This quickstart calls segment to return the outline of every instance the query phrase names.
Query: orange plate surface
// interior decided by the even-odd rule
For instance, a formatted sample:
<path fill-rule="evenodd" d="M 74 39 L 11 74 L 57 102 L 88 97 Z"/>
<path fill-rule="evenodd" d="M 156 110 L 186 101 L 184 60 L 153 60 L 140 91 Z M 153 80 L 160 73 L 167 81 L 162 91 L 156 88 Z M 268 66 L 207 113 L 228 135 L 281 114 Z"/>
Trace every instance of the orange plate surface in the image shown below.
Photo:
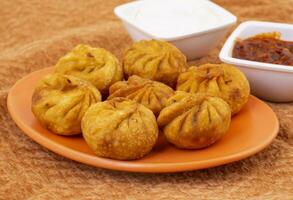
<path fill-rule="evenodd" d="M 172 172 L 201 169 L 221 165 L 242 159 L 252 155 L 260 151 L 270 144 L 277 134 L 279 127 L 278 121 L 275 114 L 265 103 L 253 96 L 251 96 L 247 104 L 242 111 L 233 117 L 230 129 L 221 140 L 208 148 L 200 150 L 180 150 L 167 143 L 164 138 L 161 137 L 158 143 L 150 154 L 141 159 L 133 161 L 120 161 L 98 157 L 94 155 L 85 142 L 82 136 L 69 137 L 56 135 L 42 127 L 38 122 L 31 111 L 31 98 L 36 82 L 45 75 L 53 71 L 53 68 L 46 68 L 32 73 L 18 81 L 10 90 L 7 101 L 9 111 L 14 121 L 28 136 L 41 145 L 63 156 L 76 161 L 94 166 L 99 167 L 117 170 L 137 172 Z"/>

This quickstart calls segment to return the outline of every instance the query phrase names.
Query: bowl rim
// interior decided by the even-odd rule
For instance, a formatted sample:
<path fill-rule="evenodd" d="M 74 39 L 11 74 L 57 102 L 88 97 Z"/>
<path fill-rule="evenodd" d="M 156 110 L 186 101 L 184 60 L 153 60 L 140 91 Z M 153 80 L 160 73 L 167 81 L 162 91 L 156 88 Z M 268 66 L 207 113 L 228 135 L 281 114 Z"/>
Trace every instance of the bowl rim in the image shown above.
<path fill-rule="evenodd" d="M 225 20 L 221 23 L 215 27 L 206 29 L 201 31 L 189 33 L 187 34 L 171 37 L 163 37 L 155 35 L 155 34 L 143 29 L 143 28 L 138 25 L 132 20 L 131 21 L 128 17 L 123 11 L 130 6 L 135 7 L 145 3 L 147 1 L 135 1 L 126 3 L 115 7 L 114 10 L 114 14 L 125 23 L 135 28 L 144 34 L 147 35 L 152 38 L 160 40 L 172 41 L 179 40 L 195 36 L 198 36 L 217 31 L 223 29 L 227 28 L 235 24 L 237 20 L 237 17 L 222 7 L 210 1 L 202 0 L 198 0 L 212 7 L 219 13 L 223 13 Z M 154 4 L 155 3 L 159 1 L 167 1 L 165 0 L 153 0 Z"/>
<path fill-rule="evenodd" d="M 240 66 L 242 67 L 258 69 L 270 71 L 293 73 L 293 66 L 285 65 L 274 64 L 261 62 L 246 60 L 237 58 L 233 58 L 231 55 L 232 49 L 233 49 L 235 40 L 239 37 L 244 30 L 251 26 L 258 26 L 259 28 L 266 27 L 275 27 L 277 32 L 279 27 L 291 29 L 293 33 L 293 27 L 291 24 L 262 21 L 245 21 L 240 24 L 232 33 L 228 38 L 222 48 L 219 54 L 219 56 L 220 60 L 226 63 Z"/>

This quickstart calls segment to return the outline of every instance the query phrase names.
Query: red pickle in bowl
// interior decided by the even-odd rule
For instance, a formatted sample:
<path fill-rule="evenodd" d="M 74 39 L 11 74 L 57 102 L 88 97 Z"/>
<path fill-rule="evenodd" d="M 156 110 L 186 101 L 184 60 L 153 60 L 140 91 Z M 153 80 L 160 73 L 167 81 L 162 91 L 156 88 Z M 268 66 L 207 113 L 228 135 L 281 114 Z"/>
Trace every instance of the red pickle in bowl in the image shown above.
<path fill-rule="evenodd" d="M 273 32 L 271 33 L 267 33 L 259 34 L 255 36 L 242 40 L 238 39 L 235 43 L 233 50 L 233 57 L 248 60 L 276 64 L 293 66 L 293 41 L 288 41 L 280 40 L 280 33 Z"/>

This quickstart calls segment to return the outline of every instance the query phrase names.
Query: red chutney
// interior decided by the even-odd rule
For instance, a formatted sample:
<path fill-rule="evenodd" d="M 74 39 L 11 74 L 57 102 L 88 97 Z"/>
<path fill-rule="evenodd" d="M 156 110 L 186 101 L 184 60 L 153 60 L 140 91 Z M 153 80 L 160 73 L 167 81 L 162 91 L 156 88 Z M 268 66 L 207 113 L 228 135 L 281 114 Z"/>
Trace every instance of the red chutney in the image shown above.
<path fill-rule="evenodd" d="M 265 33 L 257 35 L 253 37 L 241 40 L 236 41 L 233 50 L 233 57 L 248 60 L 261 62 L 268 63 L 286 65 L 293 66 L 293 41 L 286 41 L 280 40 L 280 33 L 274 32 L 272 33 Z"/>

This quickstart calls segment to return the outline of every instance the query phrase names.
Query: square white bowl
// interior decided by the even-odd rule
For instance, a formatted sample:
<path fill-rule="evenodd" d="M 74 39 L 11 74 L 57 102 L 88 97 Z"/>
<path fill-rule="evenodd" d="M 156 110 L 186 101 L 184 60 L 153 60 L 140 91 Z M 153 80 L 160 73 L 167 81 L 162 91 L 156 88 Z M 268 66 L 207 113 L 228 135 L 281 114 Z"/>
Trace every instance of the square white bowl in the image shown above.
<path fill-rule="evenodd" d="M 190 60 L 202 57 L 208 54 L 211 50 L 217 46 L 217 45 L 225 35 L 229 27 L 236 23 L 237 18 L 225 9 L 207 0 L 159 0 L 149 0 L 147 1 L 136 1 L 124 4 L 119 6 L 114 9 L 114 13 L 121 19 L 126 29 L 134 41 L 155 39 L 168 41 L 173 44 L 185 54 L 188 60 Z M 188 31 L 185 33 L 180 33 L 173 36 L 168 35 L 168 36 L 161 35 L 137 22 L 134 18 L 138 11 L 147 7 L 148 6 L 152 6 L 157 9 L 166 9 L 166 5 L 171 10 L 173 5 L 178 10 L 186 8 L 195 9 L 201 7 L 200 11 L 209 15 L 216 15 L 220 22 L 213 26 L 197 31 Z M 175 11 L 173 15 L 177 15 Z"/>
<path fill-rule="evenodd" d="M 276 32 L 281 32 L 281 40 L 293 41 L 293 25 L 291 24 L 274 23 L 270 22 L 254 21 L 248 21 L 239 25 L 230 36 L 227 40 L 220 52 L 219 56 L 222 62 L 223 62 L 237 66 L 240 70 L 244 72 L 248 79 L 250 83 L 252 93 L 257 96 L 263 99 L 275 102 L 286 102 L 293 101 L 293 66 L 280 65 L 261 62 L 251 61 L 232 57 L 232 54 L 236 38 L 237 39 L 243 39 L 254 36 L 259 33 Z"/>

